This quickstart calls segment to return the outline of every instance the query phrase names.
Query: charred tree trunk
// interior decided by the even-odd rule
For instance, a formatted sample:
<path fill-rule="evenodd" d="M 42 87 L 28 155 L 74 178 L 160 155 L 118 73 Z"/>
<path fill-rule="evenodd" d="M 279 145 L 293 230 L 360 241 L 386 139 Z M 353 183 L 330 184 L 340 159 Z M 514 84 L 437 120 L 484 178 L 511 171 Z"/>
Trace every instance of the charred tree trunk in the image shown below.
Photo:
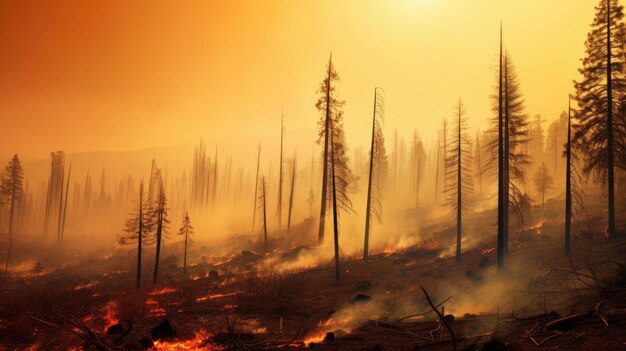
<path fill-rule="evenodd" d="M 566 187 L 565 191 L 566 195 L 565 204 L 565 231 L 564 248 L 566 255 L 570 256 L 570 244 L 571 226 L 572 204 L 571 176 L 571 101 L 569 101 L 568 106 L 568 123 L 566 151 Z"/>
<path fill-rule="evenodd" d="M 163 226 L 163 205 L 161 200 L 163 189 L 161 184 L 159 195 L 159 199 L 157 219 L 156 238 L 156 247 L 155 262 L 153 278 L 153 284 L 155 285 L 157 282 L 161 247 Z"/>
<path fill-rule="evenodd" d="M 611 40 L 611 21 L 610 0 L 607 0 L 607 73 L 606 71 L 607 79 L 607 144 L 608 170 L 608 214 L 609 218 L 608 229 L 608 234 L 609 238 L 614 239 L 616 235 L 615 212 L 614 175 L 614 156 L 613 133 L 613 112 L 612 89 L 612 65 Z"/>
<path fill-rule="evenodd" d="M 369 256 L 369 236 L 371 220 L 371 211 L 372 191 L 373 175 L 374 157 L 376 137 L 375 135 L 376 123 L 377 93 L 375 87 L 375 95 L 373 113 L 372 125 L 371 142 L 369 166 L 368 188 L 366 209 L 365 228 L 364 242 L 363 259 L 368 262 Z"/>
<path fill-rule="evenodd" d="M 324 143 L 324 157 L 323 166 L 322 187 L 320 213 L 318 236 L 318 243 L 320 244 L 323 242 L 324 238 L 325 221 L 327 200 L 328 166 L 328 162 L 329 152 L 328 148 L 331 137 L 329 134 L 330 133 L 331 113 L 330 105 L 331 95 L 331 79 L 332 65 L 329 64 L 327 77 L 328 81 L 326 92 L 326 107 L 325 120 Z"/>
<path fill-rule="evenodd" d="M 509 200 L 504 198 L 504 186 L 503 137 L 502 92 L 502 24 L 500 30 L 500 46 L 499 61 L 498 100 L 498 222 L 497 245 L 497 264 L 499 272 L 504 270 L 505 244 L 504 217 L 503 213 L 504 207 L 504 202 Z"/>
<path fill-rule="evenodd" d="M 462 241 L 461 243 L 462 231 L 462 119 L 461 121 L 462 114 L 461 103 L 459 102 L 458 120 L 457 151 L 458 155 L 457 162 L 457 222 L 456 253 L 456 260 L 458 263 L 461 259 L 461 249 Z"/>
<path fill-rule="evenodd" d="M 136 283 L 136 289 L 140 289 L 141 282 L 142 262 L 142 256 L 143 234 L 143 188 L 144 184 L 143 181 L 140 183 L 139 196 L 139 205 L 138 228 L 138 235 L 137 258 L 137 262 Z"/>
<path fill-rule="evenodd" d="M 503 189 L 504 193 L 503 200 L 503 209 L 502 213 L 504 218 L 503 225 L 504 235 L 503 233 L 504 243 L 504 254 L 508 256 L 509 250 L 509 222 L 510 188 L 511 185 L 510 180 L 510 125 L 509 102 L 508 60 L 506 55 L 504 61 L 504 121 L 504 151 L 503 168 L 504 180 Z"/>
<path fill-rule="evenodd" d="M 267 215 L 266 208 L 266 187 L 265 178 L 263 178 L 262 183 L 262 189 L 263 209 L 263 221 L 264 241 L 264 247 L 267 252 L 268 246 L 268 241 L 267 222 L 267 218 L 266 213 Z"/>
<path fill-rule="evenodd" d="M 296 155 L 294 151 L 294 158 L 293 160 L 292 175 L 290 192 L 289 201 L 288 217 L 287 228 L 287 232 L 290 233 L 292 214 L 294 202 L 294 191 L 295 187 L 296 171 Z"/>
<path fill-rule="evenodd" d="M 62 244 L 64 237 L 64 232 L 66 220 L 67 209 L 69 190 L 72 165 L 70 162 L 69 170 L 68 171 L 68 175 L 65 192 L 65 202 L 63 208 L 63 212 L 62 219 L 60 227 L 60 232 L 61 244 Z"/>
<path fill-rule="evenodd" d="M 281 115 L 281 123 L 280 146 L 279 169 L 278 199 L 277 213 L 278 215 L 278 228 L 280 231 L 282 224 L 282 211 L 283 189 L 283 173 L 284 169 L 283 164 L 283 153 L 284 131 L 284 115 Z"/>
<path fill-rule="evenodd" d="M 333 213 L 334 235 L 335 268 L 336 280 L 339 281 L 340 279 L 340 269 L 339 246 L 339 242 L 338 217 L 337 206 L 336 199 L 337 201 L 335 174 L 335 156 L 334 152 L 333 129 L 332 124 L 330 128 L 331 158 L 332 186 L 332 195 Z"/>
<path fill-rule="evenodd" d="M 257 164 L 256 171 L 255 184 L 254 205 L 253 215 L 252 222 L 253 230 L 256 225 L 257 225 L 256 220 L 257 201 L 258 195 L 258 184 L 259 178 L 260 162 L 261 146 L 259 143 L 258 147 Z"/>

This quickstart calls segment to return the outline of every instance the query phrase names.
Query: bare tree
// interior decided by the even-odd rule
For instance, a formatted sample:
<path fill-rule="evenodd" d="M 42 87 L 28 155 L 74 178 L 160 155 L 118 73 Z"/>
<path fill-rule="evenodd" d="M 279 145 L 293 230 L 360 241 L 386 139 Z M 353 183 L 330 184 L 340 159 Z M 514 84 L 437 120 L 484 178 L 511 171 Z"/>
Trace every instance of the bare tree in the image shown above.
<path fill-rule="evenodd" d="M 288 233 L 290 232 L 292 216 L 292 213 L 294 205 L 294 192 L 295 188 L 296 172 L 296 153 L 294 152 L 292 169 L 291 174 L 290 190 L 289 199 L 288 217 L 287 228 Z"/>
<path fill-rule="evenodd" d="M 160 256 L 162 243 L 168 232 L 170 222 L 168 218 L 169 210 L 167 206 L 167 201 L 164 190 L 162 180 L 159 184 L 159 190 L 156 205 L 151 209 L 149 219 L 149 228 L 154 228 L 156 241 L 156 247 L 155 262 L 153 278 L 153 284 L 157 284 Z"/>
<path fill-rule="evenodd" d="M 372 212 L 376 216 L 379 222 L 381 221 L 382 211 L 382 205 L 380 200 L 381 194 L 380 187 L 382 186 L 381 181 L 381 172 L 376 172 L 381 169 L 381 162 L 384 162 L 386 167 L 387 157 L 384 153 L 384 138 L 382 130 L 382 124 L 384 121 L 385 108 L 384 99 L 384 91 L 380 88 L 375 88 L 374 93 L 374 100 L 372 122 L 372 128 L 369 167 L 368 188 L 366 209 L 364 243 L 363 258 L 366 262 L 369 258 L 369 246 L 371 219 Z M 376 194 L 374 191 L 373 187 L 376 187 Z M 384 155 L 379 155 L 380 151 Z"/>

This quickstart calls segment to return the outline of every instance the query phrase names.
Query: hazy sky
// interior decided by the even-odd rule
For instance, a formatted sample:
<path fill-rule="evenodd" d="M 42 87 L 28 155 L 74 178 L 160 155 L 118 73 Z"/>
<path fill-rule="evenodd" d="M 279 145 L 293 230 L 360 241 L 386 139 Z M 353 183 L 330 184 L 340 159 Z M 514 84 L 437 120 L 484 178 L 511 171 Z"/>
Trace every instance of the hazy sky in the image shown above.
<path fill-rule="evenodd" d="M 382 86 L 387 92 L 387 134 L 397 127 L 407 137 L 415 127 L 429 141 L 443 118 L 451 116 L 454 102 L 461 95 L 474 126 L 486 127 L 497 59 L 499 22 L 503 20 L 505 41 L 518 71 L 529 115 L 540 113 L 551 122 L 565 108 L 584 50 L 584 42 L 598 0 L 382 0 L 141 1 L 57 1 L 5 0 L 0 5 L 0 157 L 16 152 L 28 157 L 46 158 L 49 151 L 61 149 L 70 152 L 101 150 L 122 150 L 196 142 L 202 136 L 212 141 L 244 137 L 249 140 L 278 134 L 281 108 L 287 116 L 287 131 L 314 132 L 318 115 L 314 107 L 317 86 L 322 79 L 330 51 L 341 78 L 340 94 L 345 100 L 345 122 L 349 146 L 368 143 L 374 85 Z"/>

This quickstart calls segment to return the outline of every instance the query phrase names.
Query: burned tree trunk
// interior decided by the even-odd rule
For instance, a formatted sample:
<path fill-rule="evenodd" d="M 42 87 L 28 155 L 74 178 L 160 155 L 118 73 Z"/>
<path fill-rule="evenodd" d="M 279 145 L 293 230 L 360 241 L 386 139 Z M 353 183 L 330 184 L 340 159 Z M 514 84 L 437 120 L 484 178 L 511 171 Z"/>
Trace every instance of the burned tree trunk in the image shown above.
<path fill-rule="evenodd" d="M 335 270 L 336 280 L 340 280 L 340 269 L 339 246 L 339 237 L 338 222 L 337 201 L 336 184 L 335 163 L 334 144 L 332 130 L 333 127 L 331 123 L 330 131 L 331 133 L 331 161 L 332 183 L 332 196 L 333 214 L 334 236 L 334 242 L 335 264 Z"/>
<path fill-rule="evenodd" d="M 325 94 L 326 100 L 324 130 L 323 170 L 322 181 L 321 203 L 318 236 L 318 243 L 321 244 L 324 239 L 325 220 L 326 212 L 327 198 L 328 168 L 329 152 L 328 148 L 331 138 L 330 134 L 331 112 L 330 100 L 331 96 L 331 91 L 332 61 L 329 61 L 327 80 L 326 90 Z"/>
<path fill-rule="evenodd" d="M 508 198 L 505 198 L 504 189 L 504 169 L 503 130 L 502 77 L 502 24 L 500 27 L 500 42 L 499 65 L 498 92 L 498 217 L 497 250 L 497 264 L 499 272 L 504 270 L 505 244 L 504 202 L 508 202 Z"/>
<path fill-rule="evenodd" d="M 289 204 L 288 215 L 287 230 L 288 234 L 290 232 L 292 215 L 292 212 L 294 204 L 294 191 L 295 187 L 296 171 L 296 155 L 294 151 L 293 165 L 292 168 L 291 188 L 290 186 Z"/>
<path fill-rule="evenodd" d="M 260 164 L 261 146 L 259 143 L 258 148 L 257 163 L 255 181 L 254 207 L 252 220 L 253 230 L 256 225 L 256 213 L 257 207 L 258 187 L 259 176 Z"/>
<path fill-rule="evenodd" d="M 571 174 L 571 98 L 568 104 L 568 128 L 567 133 L 566 156 L 566 187 L 565 192 L 566 196 L 565 201 L 565 227 L 564 248 L 566 255 L 570 256 L 570 246 L 571 226 L 572 204 Z"/>

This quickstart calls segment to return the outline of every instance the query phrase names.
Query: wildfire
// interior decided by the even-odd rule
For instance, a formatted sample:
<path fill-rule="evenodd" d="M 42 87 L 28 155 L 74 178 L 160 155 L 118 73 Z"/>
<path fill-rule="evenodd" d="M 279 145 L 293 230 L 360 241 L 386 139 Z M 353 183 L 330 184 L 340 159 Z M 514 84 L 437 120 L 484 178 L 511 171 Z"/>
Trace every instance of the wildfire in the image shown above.
<path fill-rule="evenodd" d="M 202 329 L 201 331 L 197 332 L 194 338 L 188 340 L 178 341 L 153 341 L 153 347 L 149 350 L 156 351 L 173 351 L 196 350 L 206 350 L 213 351 L 224 350 L 224 348 L 220 346 L 212 344 L 207 341 L 208 337 L 208 333 Z"/>
<path fill-rule="evenodd" d="M 157 300 L 152 298 L 148 298 L 146 301 L 146 305 L 148 309 L 147 317 L 161 317 L 166 315 L 167 311 L 163 308 L 158 305 L 158 301 Z"/>
<path fill-rule="evenodd" d="M 105 333 L 107 329 L 112 326 L 118 323 L 117 315 L 117 311 L 118 307 L 117 302 L 113 301 L 109 301 L 106 305 L 105 308 L 105 312 L 104 319 L 106 323 L 106 324 L 104 328 Z"/>
<path fill-rule="evenodd" d="M 205 296 L 197 298 L 196 297 L 196 302 L 200 302 L 213 299 L 231 296 L 233 296 L 237 294 L 237 292 L 231 292 L 233 293 L 219 294 L 221 293 L 210 295 Z"/>
<path fill-rule="evenodd" d="M 494 251 L 495 251 L 495 247 L 490 247 L 492 248 L 487 248 L 480 251 L 481 255 L 485 255 L 490 253 Z"/>
<path fill-rule="evenodd" d="M 345 333 L 350 333 L 351 329 L 346 327 L 352 320 L 352 316 L 348 316 L 340 320 L 336 320 L 330 317 L 326 322 L 322 323 L 320 320 L 319 328 L 320 330 L 303 341 L 305 345 L 309 345 L 312 343 L 319 343 L 325 340 L 326 336 L 329 332 L 341 331 Z"/>
<path fill-rule="evenodd" d="M 540 221 L 536 224 L 530 227 L 529 229 L 531 230 L 535 230 L 536 234 L 538 235 L 542 234 L 542 230 L 541 229 L 543 226 L 545 222 L 545 220 L 541 220 L 543 221 Z"/>
<path fill-rule="evenodd" d="M 162 295 L 172 293 L 177 291 L 179 289 L 176 289 L 172 287 L 163 287 L 165 288 L 157 289 L 156 289 L 150 292 L 149 295 L 154 296 L 158 295 Z"/>

